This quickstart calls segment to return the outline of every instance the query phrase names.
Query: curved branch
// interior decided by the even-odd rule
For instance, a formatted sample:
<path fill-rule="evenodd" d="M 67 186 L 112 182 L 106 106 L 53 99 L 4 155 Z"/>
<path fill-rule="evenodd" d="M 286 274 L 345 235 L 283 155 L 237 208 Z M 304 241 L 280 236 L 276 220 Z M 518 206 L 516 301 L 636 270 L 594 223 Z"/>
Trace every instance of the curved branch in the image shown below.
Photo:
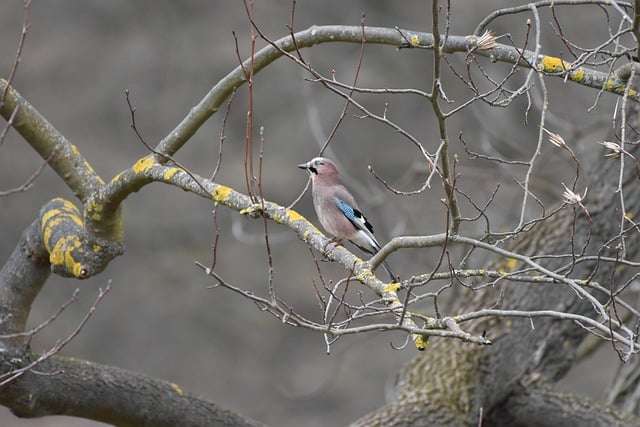
<path fill-rule="evenodd" d="M 166 164 L 170 159 L 204 123 L 240 85 L 246 83 L 246 69 L 250 66 L 254 74 L 289 52 L 322 43 L 339 42 L 362 43 L 363 37 L 367 43 L 385 44 L 397 47 L 432 48 L 434 42 L 433 35 L 428 33 L 378 27 L 340 26 L 313 26 L 308 29 L 280 39 L 262 49 L 219 81 L 209 92 L 189 113 L 173 131 L 158 144 L 151 154 L 139 160 L 129 169 L 114 177 L 108 190 L 94 192 L 86 204 L 85 218 L 87 230 L 91 233 L 116 240 L 121 239 L 120 203 L 130 194 L 139 190 L 151 181 L 139 172 L 154 164 Z M 495 60 L 535 68 L 542 72 L 573 81 L 587 86 L 621 95 L 625 93 L 627 80 L 583 67 L 572 68 L 570 64 L 557 58 L 537 55 L 530 51 L 522 51 L 509 46 L 497 44 L 491 49 L 478 49 L 478 37 L 448 36 L 440 51 L 448 53 L 473 51 L 477 55 L 485 56 Z M 630 89 L 627 94 L 629 99 L 640 101 L 640 95 Z"/>
<path fill-rule="evenodd" d="M 26 228 L 10 257 L 0 270 L 0 320 L 0 335 L 4 335 L 23 332 L 32 303 L 52 271 L 63 276 L 83 279 L 97 274 L 103 270 L 113 258 L 121 254 L 123 249 L 120 242 L 105 241 L 88 234 L 83 226 L 79 210 L 70 202 L 61 198 L 55 198 L 43 205 L 36 220 Z M 18 351 L 21 344 L 14 340 L 7 340 L 0 344 L 4 350 Z"/>
<path fill-rule="evenodd" d="M 39 217 L 25 229 L 18 243 L 8 259 L 0 270 L 0 335 L 8 335 L 24 331 L 32 303 L 51 273 L 48 254 L 41 237 Z M 23 338 L 0 340 L 0 353 L 7 351 L 12 352 L 18 347 L 22 345 Z"/>
<path fill-rule="evenodd" d="M 340 42 L 361 44 L 364 38 L 366 43 L 389 45 L 395 47 L 419 47 L 431 49 L 434 41 L 432 34 L 423 32 L 394 28 L 329 25 L 330 26 L 313 26 L 305 30 L 281 38 L 262 49 L 219 81 L 168 136 L 158 144 L 155 151 L 172 155 L 199 129 L 210 116 L 216 113 L 222 104 L 235 89 L 246 83 L 246 75 L 244 71 L 252 66 L 253 74 L 257 73 L 282 56 L 284 52 L 290 52 L 319 44 Z M 529 67 L 536 67 L 541 71 L 563 78 L 567 75 L 570 80 L 586 86 L 620 95 L 624 94 L 625 87 L 624 82 L 614 80 L 606 73 L 581 67 L 572 70 L 569 64 L 557 58 L 546 56 L 535 57 L 532 51 L 521 51 L 510 46 L 499 44 L 492 50 L 477 49 L 473 53 L 499 61 Z M 447 53 L 466 52 L 478 45 L 476 36 L 453 36 L 449 35 L 442 47 L 442 51 Z M 640 101 L 640 96 L 634 93 L 629 97 L 635 101 Z M 168 159 L 158 156 L 156 162 L 165 163 Z"/>
<path fill-rule="evenodd" d="M 216 202 L 253 218 L 264 217 L 277 223 L 288 227 L 296 233 L 299 238 L 331 260 L 339 263 L 352 273 L 354 279 L 360 281 L 382 299 L 387 306 L 408 330 L 419 329 L 412 320 L 409 313 L 404 312 L 404 307 L 399 298 L 397 292 L 400 287 L 398 283 L 387 284 L 378 279 L 371 270 L 370 264 L 356 256 L 342 246 L 330 245 L 331 241 L 319 231 L 316 227 L 297 212 L 269 201 L 258 201 L 254 203 L 249 196 L 238 192 L 229 187 L 218 184 L 177 167 L 165 166 L 154 162 L 152 157 L 144 157 L 131 168 L 120 174 L 94 197 L 101 200 L 124 200 L 132 188 L 138 189 L 150 182 L 164 182 Z M 412 337 L 418 349 L 423 350 L 427 347 L 422 336 L 413 333 Z"/>
<path fill-rule="evenodd" d="M 45 159 L 51 157 L 50 165 L 84 203 L 91 197 L 91 203 L 87 203 L 85 217 L 88 232 L 107 239 L 118 241 L 122 239 L 122 227 L 119 207 L 122 200 L 145 184 L 143 179 L 120 186 L 117 198 L 104 198 L 97 192 L 104 183 L 75 147 L 60 133 L 4 80 L 0 78 L 0 91 L 7 90 L 7 97 L 0 113 L 7 121 L 13 116 L 13 126 L 34 148 Z M 337 42 L 362 43 L 363 36 L 367 43 L 385 44 L 397 47 L 432 48 L 434 41 L 432 34 L 407 30 L 373 27 L 347 26 L 313 26 L 306 30 L 282 38 L 261 50 L 218 82 L 170 134 L 159 143 L 154 152 L 172 155 L 183 146 L 186 142 L 222 104 L 235 89 L 246 82 L 245 69 L 250 66 L 255 74 L 288 52 L 322 43 Z M 536 68 L 540 71 L 594 88 L 621 95 L 627 90 L 623 73 L 619 76 L 579 67 L 572 68 L 571 64 L 555 57 L 537 56 L 532 51 L 522 51 L 509 46 L 497 44 L 491 49 L 477 49 L 478 37 L 448 36 L 441 51 L 448 53 L 473 51 L 477 55 L 485 56 L 494 60 Z M 138 162 L 132 169 L 139 168 L 150 162 L 166 163 L 170 158 L 159 154 L 152 154 Z M 628 90 L 628 98 L 636 101 L 640 100 L 637 92 Z"/>
<path fill-rule="evenodd" d="M 485 337 L 472 335 L 465 331 L 459 326 L 459 318 L 446 317 L 437 319 L 423 316 L 424 325 L 421 329 L 412 322 L 394 323 L 374 323 L 357 326 L 349 326 L 351 321 L 358 316 L 351 316 L 349 320 L 342 322 L 329 321 L 325 323 L 320 323 L 308 319 L 296 312 L 289 306 L 277 299 L 263 298 L 249 291 L 244 290 L 225 281 L 209 268 L 197 262 L 196 264 L 216 280 L 218 284 L 256 303 L 262 310 L 266 310 L 284 323 L 337 337 L 346 335 L 373 332 L 398 330 L 407 332 L 415 337 L 422 337 L 425 342 L 430 337 L 450 338 L 457 339 L 467 342 L 482 345 L 490 345 L 491 341 Z M 375 315 L 397 315 L 400 307 L 392 307 L 376 311 Z M 406 318 L 409 313 L 405 313 Z"/>
<path fill-rule="evenodd" d="M 494 408 L 487 416 L 486 423 L 490 425 L 507 425 L 515 427 L 537 425 L 542 426 L 569 427 L 581 425 L 606 426 L 632 426 L 638 424 L 638 418 L 622 411 L 611 405 L 605 405 L 586 397 L 557 390 L 547 384 L 541 384 L 522 388 L 508 397 L 504 402 Z"/>
<path fill-rule="evenodd" d="M 44 205 L 40 213 L 40 226 L 44 244 L 49 254 L 49 261 L 53 272 L 66 277 L 73 277 L 81 279 L 87 278 L 97 274 L 103 270 L 113 258 L 123 253 L 121 238 L 114 241 L 101 239 L 86 231 L 79 211 L 72 202 L 59 198 L 55 198 Z"/>
<path fill-rule="evenodd" d="M 569 6 L 582 5 L 593 5 L 612 6 L 611 2 L 607 0 L 545 0 L 507 8 L 502 8 L 491 13 L 479 23 L 474 31 L 475 36 L 483 33 L 489 24 L 498 17 L 530 11 L 532 8 L 552 7 L 565 5 Z M 634 6 L 629 2 L 617 1 L 618 5 L 625 8 L 631 8 Z"/>
<path fill-rule="evenodd" d="M 566 317 L 558 316 L 553 317 L 582 321 L 623 343 L 635 352 L 640 351 L 640 344 L 634 341 L 635 335 L 627 326 L 610 316 L 605 307 L 587 289 L 588 280 L 571 278 L 551 270 L 528 256 L 468 237 L 457 235 L 449 236 L 443 233 L 438 235 L 428 236 L 408 236 L 396 237 L 386 244 L 370 261 L 372 265 L 377 265 L 392 252 L 400 248 L 414 248 L 440 246 L 447 244 L 463 244 L 483 249 L 508 259 L 516 260 L 531 267 L 536 271 L 551 279 L 556 283 L 563 283 L 571 289 L 581 298 L 591 303 L 596 315 L 601 317 L 615 327 L 620 329 L 626 336 L 613 331 L 598 322 L 579 315 L 573 315 L 566 312 Z M 531 317 L 527 315 L 523 317 Z"/>
<path fill-rule="evenodd" d="M 119 426 L 194 426 L 215 425 L 238 426 L 257 426 L 261 424 L 215 405 L 185 391 L 178 385 L 114 367 L 102 365 L 71 358 L 55 356 L 38 363 L 39 373 L 29 372 L 0 389 L 0 404 L 8 407 L 18 417 L 38 417 L 48 415 L 65 415 L 86 418 Z"/>
<path fill-rule="evenodd" d="M 43 159 L 47 159 L 50 166 L 56 172 L 79 199 L 84 203 L 94 191 L 102 186 L 104 182 L 74 145 L 72 144 L 27 101 L 12 87 L 7 85 L 7 80 L 0 78 L 0 93 L 6 91 L 7 95 L 4 104 L 1 105 L 0 114 L 8 121 L 14 113 L 12 125 L 16 130 L 39 154 Z"/>

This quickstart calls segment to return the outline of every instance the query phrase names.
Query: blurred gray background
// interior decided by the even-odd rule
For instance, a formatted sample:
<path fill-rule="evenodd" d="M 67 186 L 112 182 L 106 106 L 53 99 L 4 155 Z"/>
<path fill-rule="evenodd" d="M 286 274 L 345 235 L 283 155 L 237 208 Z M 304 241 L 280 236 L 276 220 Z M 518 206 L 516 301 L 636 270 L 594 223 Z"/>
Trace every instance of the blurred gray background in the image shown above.
<path fill-rule="evenodd" d="M 327 356 L 322 335 L 287 327 L 242 298 L 223 289 L 207 289 L 211 282 L 193 262 L 211 263 L 214 232 L 212 203 L 158 183 L 133 194 L 124 205 L 126 252 L 97 277 L 82 282 L 52 276 L 32 309 L 31 326 L 49 317 L 79 287 L 81 299 L 34 339 L 34 349 L 47 349 L 75 327 L 110 278 L 114 286 L 87 325 L 62 354 L 129 369 L 172 381 L 221 405 L 273 426 L 342 426 L 382 404 L 399 367 L 417 353 L 411 346 L 398 352 L 391 347 L 404 344 L 402 334 L 373 334 L 347 337 L 337 342 Z M 14 87 L 71 140 L 106 181 L 148 153 L 129 127 L 130 117 L 123 92 L 128 89 L 135 105 L 139 130 L 152 146 L 169 132 L 215 83 L 238 64 L 232 32 L 236 32 L 241 58 L 248 57 L 250 27 L 242 2 L 164 1 L 136 1 L 82 2 L 63 0 L 32 3 L 30 27 Z M 369 164 L 392 185 L 404 191 L 418 189 L 424 176 L 415 148 L 404 138 L 377 122 L 356 118 L 352 109 L 331 143 L 331 154 L 338 157 L 348 185 L 353 189 L 383 242 L 396 235 L 438 233 L 446 224 L 439 182 L 421 196 L 401 197 L 385 191 L 367 170 Z M 306 175 L 294 166 L 315 156 L 341 112 L 343 101 L 314 82 L 295 64 L 281 59 L 255 77 L 254 129 L 264 126 L 265 144 L 263 191 L 268 199 L 287 205 L 304 189 Z M 475 151 L 517 160 L 528 159 L 535 145 L 540 91 L 533 88 L 533 108 L 525 124 L 526 99 L 516 101 L 510 109 L 494 110 L 478 104 L 451 119 L 448 130 L 461 160 L 459 186 L 482 205 L 499 182 L 502 186 L 491 208 L 493 229 L 510 226 L 519 214 L 520 191 L 512 177 L 521 179 L 525 169 L 498 168 L 494 164 L 468 161 L 457 138 L 460 131 Z M 326 24 L 359 25 L 364 14 L 367 25 L 430 31 L 430 2 L 298 1 L 295 30 Z M 217 271 L 231 283 L 263 295 L 267 292 L 267 263 L 260 221 L 245 219 L 222 207 L 217 211 L 221 232 Z M 578 154 L 588 149 L 579 143 L 606 135 L 613 97 L 604 95 L 592 113 L 585 111 L 594 101 L 596 92 L 549 78 L 547 84 L 551 95 L 548 125 L 567 136 Z M 269 223 L 276 274 L 274 285 L 279 296 L 314 319 L 320 316 L 312 281 L 319 282 L 315 265 L 306 246 L 284 228 Z M 432 75 L 429 51 L 397 50 L 389 46 L 367 46 L 359 82 L 363 86 L 430 89 Z M 56 175 L 46 169 L 30 191 L 0 199 L 0 262 L 7 258 L 22 232 L 49 198 L 73 196 Z M 363 96 L 358 98 L 379 115 L 388 101 L 389 115 L 434 152 L 439 138 L 427 102 L 419 97 Z M 224 162 L 217 181 L 245 193 L 243 165 L 247 88 L 243 86 L 236 95 L 225 131 Z M 216 114 L 175 157 L 184 165 L 202 176 L 210 176 L 216 163 L 222 117 Z M 0 151 L 0 188 L 4 190 L 20 185 L 42 161 L 12 130 Z M 320 73 L 347 83 L 353 81 L 360 45 L 325 44 L 302 52 Z M 532 185 L 537 194 L 550 205 L 562 192 L 559 183 L 573 179 L 572 162 L 545 147 Z M 558 11 L 567 37 L 595 47 L 606 34 L 601 10 L 586 8 Z M 22 1 L 0 2 L 0 74 L 9 75 L 22 23 Z M 289 1 L 256 2 L 255 17 L 264 32 L 275 40 L 287 34 L 292 11 Z M 470 34 L 483 16 L 510 1 L 453 2 L 451 34 Z M 389 261 L 405 278 L 434 266 L 439 251 L 400 251 Z M 0 407 L 0 426 L 94 426 L 100 424 L 61 416 L 21 421 Z M 606 370 L 576 371 L 566 385 L 598 397 Z M 499 20 L 491 27 L 499 34 L 509 33 L 520 46 L 528 15 L 516 15 Z M 554 37 L 549 13 L 542 13 L 543 52 L 561 56 L 565 47 Z M 460 102 L 471 95 L 449 72 L 444 86 L 450 98 Z M 325 278 L 335 280 L 344 276 L 342 268 L 321 262 Z M 296 208 L 315 223 L 310 194 Z M 483 230 L 483 224 L 469 224 L 463 230 L 471 234 Z M 463 71 L 463 55 L 451 56 L 451 63 Z M 510 67 L 496 64 L 496 73 L 505 73 Z"/>

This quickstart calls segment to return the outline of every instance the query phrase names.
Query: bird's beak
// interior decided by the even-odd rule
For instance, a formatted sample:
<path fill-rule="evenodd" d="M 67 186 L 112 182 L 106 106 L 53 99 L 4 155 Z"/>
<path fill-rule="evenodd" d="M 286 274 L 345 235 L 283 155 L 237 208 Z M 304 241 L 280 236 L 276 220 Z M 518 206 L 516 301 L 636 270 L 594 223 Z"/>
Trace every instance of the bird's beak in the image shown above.
<path fill-rule="evenodd" d="M 297 166 L 298 168 L 307 170 L 309 168 L 309 164 L 307 163 L 301 163 L 303 164 L 298 164 Z"/>

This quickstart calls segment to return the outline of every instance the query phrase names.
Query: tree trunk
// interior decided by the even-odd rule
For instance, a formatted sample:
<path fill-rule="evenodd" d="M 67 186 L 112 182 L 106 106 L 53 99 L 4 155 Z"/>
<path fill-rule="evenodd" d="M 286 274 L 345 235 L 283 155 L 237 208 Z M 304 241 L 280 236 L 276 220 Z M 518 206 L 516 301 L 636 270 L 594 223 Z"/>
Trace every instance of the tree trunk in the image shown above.
<path fill-rule="evenodd" d="M 609 407 L 604 409 L 583 398 L 553 390 L 552 384 L 566 374 L 573 364 L 577 348 L 588 332 L 573 321 L 552 319 L 547 317 L 523 318 L 506 318 L 490 317 L 466 329 L 471 333 L 485 333 L 494 345 L 478 347 L 458 340 L 433 339 L 431 345 L 402 369 L 397 380 L 395 396 L 385 406 L 356 422 L 355 426 L 388 425 L 418 425 L 441 426 L 484 425 L 536 425 L 540 426 L 581 425 L 603 426 L 620 425 L 640 425 L 639 419 Z M 621 211 L 620 194 L 616 191 L 620 173 L 620 159 L 605 158 L 599 149 L 592 155 L 589 193 L 583 203 L 591 219 L 579 205 L 567 206 L 549 219 L 540 222 L 528 231 L 518 234 L 506 247 L 525 255 L 576 254 L 585 248 L 584 254 L 615 258 L 622 256 L 622 242 L 620 238 Z M 591 303 L 563 283 L 545 284 L 501 281 L 499 285 L 474 291 L 464 289 L 451 310 L 451 315 L 488 308 L 519 310 L 549 310 L 595 316 Z M 630 276 L 629 267 L 611 262 L 592 261 L 576 264 L 568 276 L 598 282 L 608 288 Z M 636 170 L 627 157 L 624 186 L 625 205 L 637 216 L 637 208 L 640 204 L 640 187 Z M 637 258 L 639 242 L 637 233 L 624 235 L 625 259 Z M 538 259 L 541 264 L 551 271 L 571 264 L 571 256 L 559 258 Z M 494 259 L 493 266 L 498 269 L 505 259 Z M 606 295 L 595 291 L 594 296 L 603 302 Z M 634 154 L 639 151 L 636 145 L 628 149 Z"/>

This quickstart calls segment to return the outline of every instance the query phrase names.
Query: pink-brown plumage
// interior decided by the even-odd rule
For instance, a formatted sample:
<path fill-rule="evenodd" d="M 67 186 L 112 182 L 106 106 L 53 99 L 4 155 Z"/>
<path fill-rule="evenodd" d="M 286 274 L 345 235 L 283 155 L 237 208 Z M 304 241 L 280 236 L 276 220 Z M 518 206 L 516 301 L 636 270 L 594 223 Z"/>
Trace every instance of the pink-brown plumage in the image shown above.
<path fill-rule="evenodd" d="M 367 253 L 374 254 L 382 248 L 373 235 L 373 228 L 361 212 L 353 196 L 340 180 L 337 168 L 331 160 L 321 157 L 317 157 L 306 163 L 298 165 L 299 168 L 305 169 L 310 173 L 312 180 L 312 194 L 314 207 L 319 220 L 326 232 L 336 239 L 347 239 Z M 391 271 L 385 261 L 383 265 L 394 281 L 396 277 Z"/>

